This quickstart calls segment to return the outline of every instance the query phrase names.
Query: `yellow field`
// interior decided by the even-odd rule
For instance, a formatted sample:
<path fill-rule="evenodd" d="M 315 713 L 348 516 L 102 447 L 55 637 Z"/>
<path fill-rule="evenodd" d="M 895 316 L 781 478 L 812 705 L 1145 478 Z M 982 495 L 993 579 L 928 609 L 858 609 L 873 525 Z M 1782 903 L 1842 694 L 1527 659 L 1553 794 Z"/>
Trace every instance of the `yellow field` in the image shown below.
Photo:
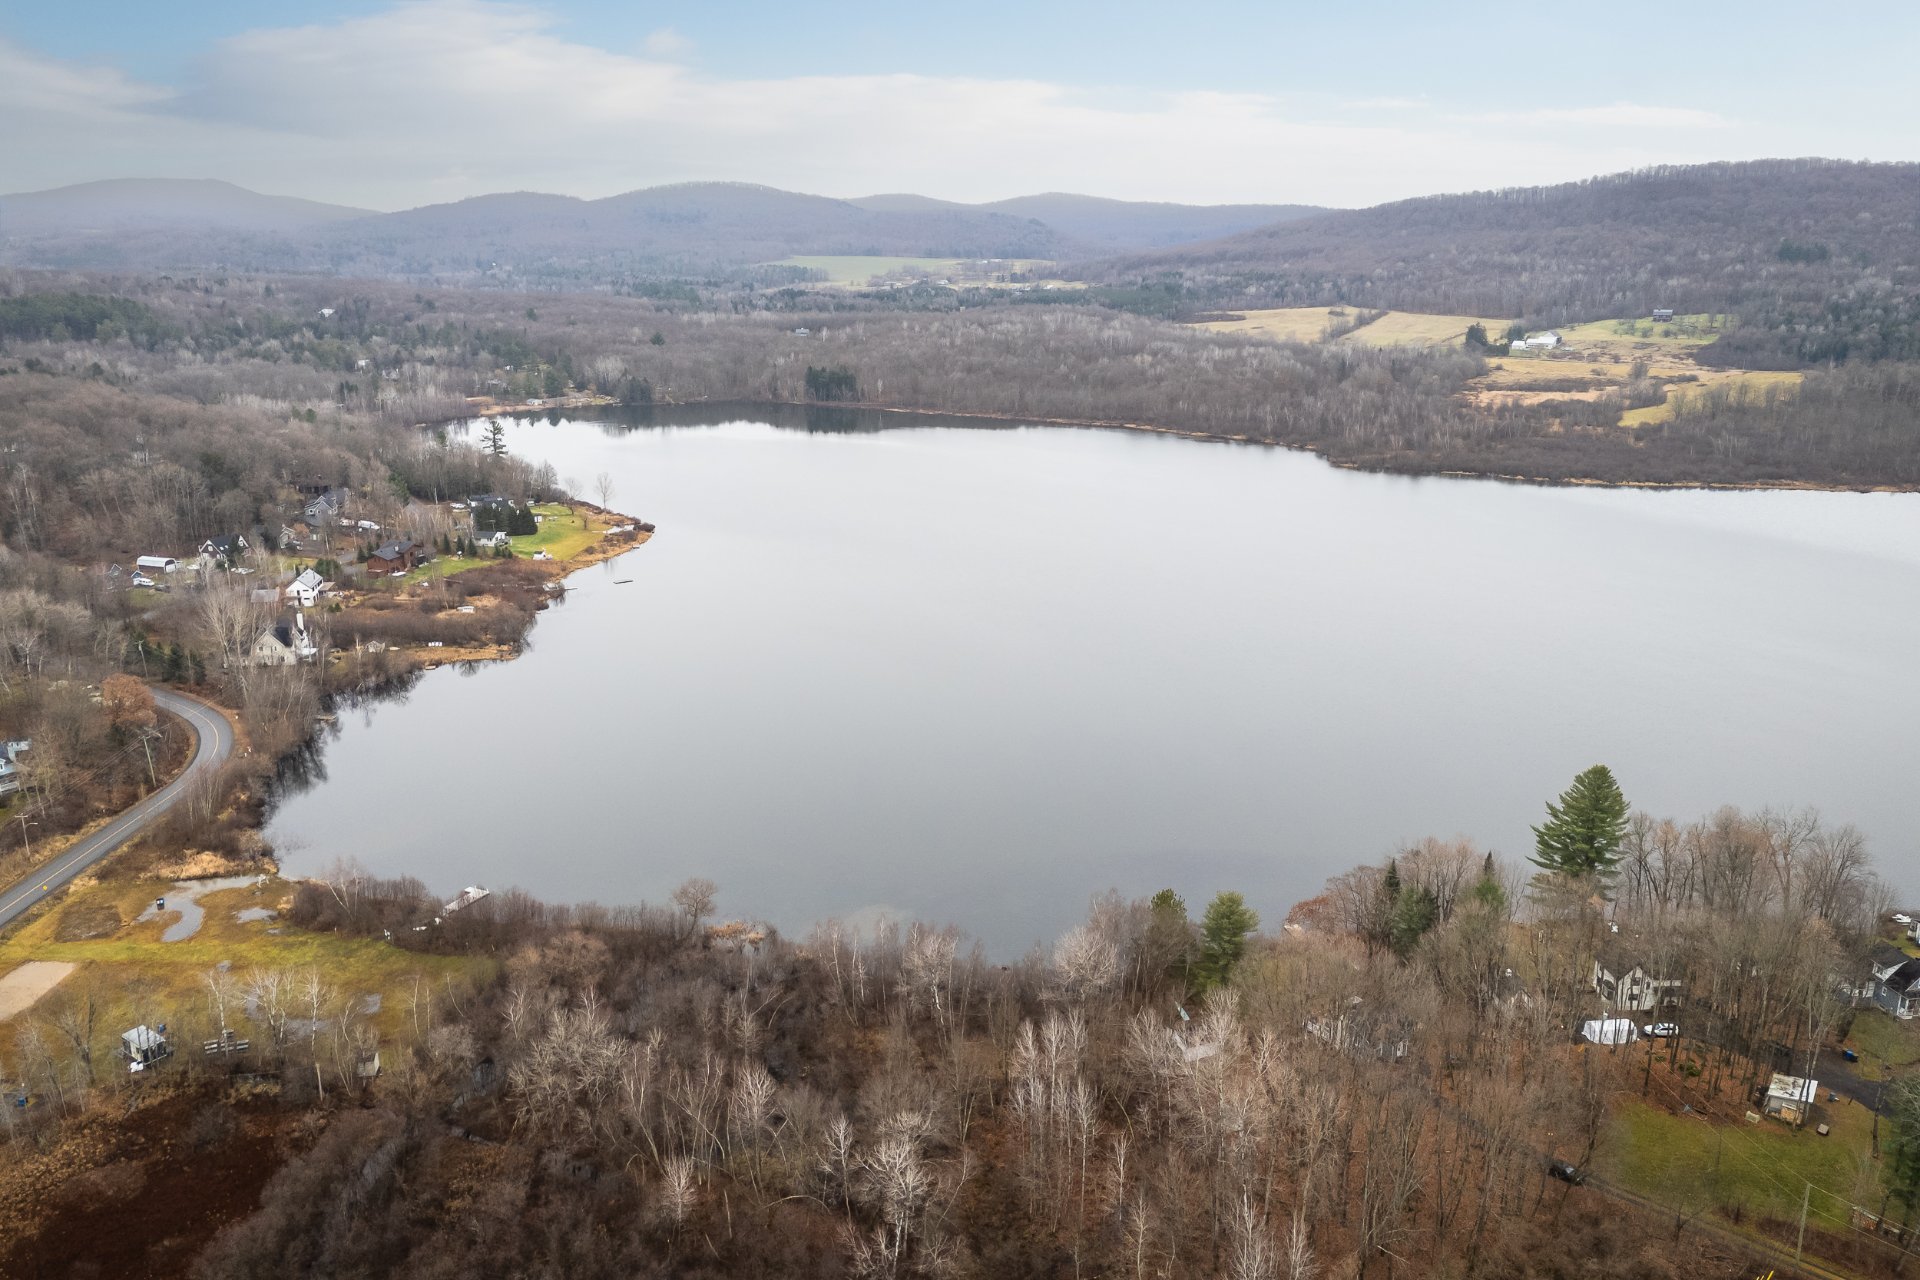
<path fill-rule="evenodd" d="M 1467 328 L 1476 323 L 1482 324 L 1491 338 L 1499 339 L 1511 322 L 1507 320 L 1465 316 L 1389 311 L 1379 319 L 1342 337 L 1340 341 L 1352 344 L 1379 347 L 1408 345 L 1425 346 L 1456 345 L 1464 343 Z"/>
<path fill-rule="evenodd" d="M 866 287 L 878 281 L 897 282 L 913 279 L 946 279 L 954 283 L 993 284 L 997 278 L 1015 274 L 1033 276 L 1052 265 L 1049 261 L 1020 259 L 980 260 L 916 257 L 803 255 L 786 258 L 772 265 L 791 266 L 820 271 L 828 277 L 826 283 L 846 287 Z"/>
<path fill-rule="evenodd" d="M 1372 346 L 1457 344 L 1463 342 L 1467 328 L 1478 321 L 1496 340 L 1506 329 L 1510 321 L 1462 316 L 1389 311 L 1373 322 L 1342 336 L 1337 341 Z M 1215 332 L 1243 334 L 1277 341 L 1315 343 L 1323 340 L 1329 328 L 1350 321 L 1361 309 L 1349 307 L 1310 307 L 1255 310 L 1237 313 L 1238 318 L 1202 322 L 1198 326 Z"/>
<path fill-rule="evenodd" d="M 1255 310 L 1239 313 L 1237 319 L 1200 322 L 1196 327 L 1223 333 L 1233 333 L 1266 338 L 1276 341 L 1310 343 L 1320 341 L 1329 326 L 1350 317 L 1351 309 L 1343 307 L 1309 307 Z"/>
<path fill-rule="evenodd" d="M 1757 394 L 1769 387 L 1797 387 L 1802 379 L 1802 373 L 1790 371 L 1711 370 L 1700 369 L 1698 382 L 1669 387 L 1666 401 L 1661 404 L 1626 411 L 1621 416 L 1621 426 L 1637 426 L 1669 420 L 1674 414 L 1677 401 L 1710 387 L 1730 387 L 1746 393 Z"/>

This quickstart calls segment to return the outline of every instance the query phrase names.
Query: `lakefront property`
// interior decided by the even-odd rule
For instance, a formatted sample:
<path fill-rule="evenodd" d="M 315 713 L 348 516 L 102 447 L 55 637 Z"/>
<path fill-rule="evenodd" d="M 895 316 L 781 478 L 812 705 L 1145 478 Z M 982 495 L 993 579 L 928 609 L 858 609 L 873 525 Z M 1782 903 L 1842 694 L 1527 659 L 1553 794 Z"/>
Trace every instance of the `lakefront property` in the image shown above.
<path fill-rule="evenodd" d="M 1908 128 L 1916 20 L 1900 8 L 1668 7 L 1657 22 L 1205 5 L 1160 22 L 1059 12 L 758 6 L 751 15 L 379 0 L 287 16 L 268 6 L 0 12 L 0 790 L 0 1277 L 294 1280 L 1602 1280 L 1903 1280 L 1920 1238 L 1920 788 L 1910 785 L 1920 663 L 1920 135 Z"/>

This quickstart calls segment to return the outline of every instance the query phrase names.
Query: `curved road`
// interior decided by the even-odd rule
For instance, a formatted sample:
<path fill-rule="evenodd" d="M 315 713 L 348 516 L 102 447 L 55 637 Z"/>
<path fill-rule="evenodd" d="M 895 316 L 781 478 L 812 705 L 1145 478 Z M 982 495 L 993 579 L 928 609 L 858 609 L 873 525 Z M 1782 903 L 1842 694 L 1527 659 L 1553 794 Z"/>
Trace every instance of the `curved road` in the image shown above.
<path fill-rule="evenodd" d="M 139 801 L 25 879 L 0 889 L 0 930 L 4 930 L 39 903 L 67 885 L 82 872 L 119 849 L 183 799 L 192 781 L 224 764 L 233 754 L 234 738 L 230 724 L 220 713 L 200 702 L 158 687 L 153 690 L 158 705 L 185 720 L 197 740 L 194 755 L 186 769 L 166 786 Z"/>

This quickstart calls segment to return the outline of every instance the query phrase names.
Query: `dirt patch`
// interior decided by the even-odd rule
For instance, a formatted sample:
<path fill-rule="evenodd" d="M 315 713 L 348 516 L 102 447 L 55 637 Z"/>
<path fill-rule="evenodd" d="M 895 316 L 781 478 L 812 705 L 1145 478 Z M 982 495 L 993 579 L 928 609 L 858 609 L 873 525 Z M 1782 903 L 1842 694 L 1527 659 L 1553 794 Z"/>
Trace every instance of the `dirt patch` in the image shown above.
<path fill-rule="evenodd" d="M 50 991 L 75 970 L 76 966 L 72 963 L 49 961 L 29 961 L 0 978 L 0 1020 L 5 1020 L 25 1010 Z"/>
<path fill-rule="evenodd" d="M 74 901 L 62 911 L 54 926 L 54 940 L 58 942 L 76 942 L 93 940 L 110 936 L 122 927 L 126 921 L 115 903 L 99 898 L 90 898 L 83 901 Z"/>

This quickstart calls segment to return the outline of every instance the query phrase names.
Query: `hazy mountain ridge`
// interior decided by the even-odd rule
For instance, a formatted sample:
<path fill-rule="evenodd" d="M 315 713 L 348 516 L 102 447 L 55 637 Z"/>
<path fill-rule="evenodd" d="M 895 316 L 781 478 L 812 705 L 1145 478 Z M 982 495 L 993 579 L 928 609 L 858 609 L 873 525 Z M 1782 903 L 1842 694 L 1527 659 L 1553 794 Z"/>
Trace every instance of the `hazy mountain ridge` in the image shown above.
<path fill-rule="evenodd" d="M 958 204 L 910 194 L 881 195 L 856 199 L 852 203 L 874 210 L 975 209 L 1039 220 L 1079 242 L 1112 253 L 1185 244 L 1330 212 L 1321 206 L 1281 204 L 1190 205 L 1164 202 L 1127 201 L 1066 193 L 1051 192 L 974 205 Z"/>
<path fill-rule="evenodd" d="M 373 211 L 292 197 L 265 195 L 224 181 L 211 179 L 113 179 L 40 191 L 0 196 L 0 238 L 55 233 L 102 232 L 126 228 L 149 229 L 160 226 L 184 226 L 266 232 L 284 232 L 373 216 Z"/>
<path fill-rule="evenodd" d="M 507 272 L 548 276 L 613 271 L 682 271 L 774 261 L 797 254 L 1083 259 L 1217 235 L 1302 211 L 1300 206 L 1182 206 L 1053 194 L 973 205 L 910 195 L 843 200 L 742 183 L 688 183 L 648 188 L 593 200 L 535 192 L 497 193 L 386 214 L 263 195 L 224 183 L 127 180 L 0 197 L 0 252 L 16 265 L 79 267 L 229 267 L 393 274 Z"/>

